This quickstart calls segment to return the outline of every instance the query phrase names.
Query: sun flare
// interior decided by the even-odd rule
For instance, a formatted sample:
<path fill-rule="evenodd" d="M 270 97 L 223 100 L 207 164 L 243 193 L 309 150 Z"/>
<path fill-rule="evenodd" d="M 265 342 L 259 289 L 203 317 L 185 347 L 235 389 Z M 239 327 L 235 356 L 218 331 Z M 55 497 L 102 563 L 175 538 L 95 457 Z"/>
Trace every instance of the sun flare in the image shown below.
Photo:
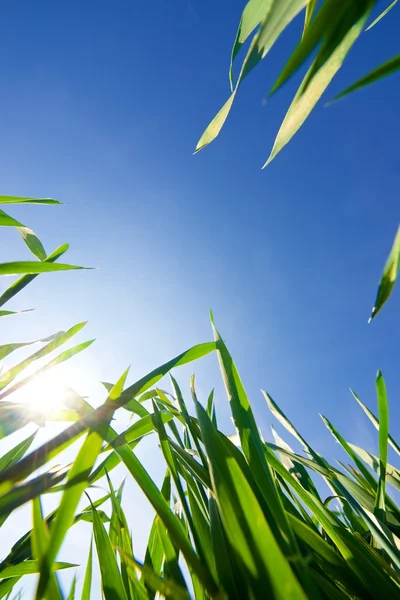
<path fill-rule="evenodd" d="M 21 396 L 20 401 L 29 406 L 33 411 L 41 413 L 45 417 L 50 415 L 64 406 L 64 401 L 66 397 L 66 392 L 65 387 L 60 379 L 53 373 L 46 373 L 34 377 L 30 383 L 24 387 Z"/>

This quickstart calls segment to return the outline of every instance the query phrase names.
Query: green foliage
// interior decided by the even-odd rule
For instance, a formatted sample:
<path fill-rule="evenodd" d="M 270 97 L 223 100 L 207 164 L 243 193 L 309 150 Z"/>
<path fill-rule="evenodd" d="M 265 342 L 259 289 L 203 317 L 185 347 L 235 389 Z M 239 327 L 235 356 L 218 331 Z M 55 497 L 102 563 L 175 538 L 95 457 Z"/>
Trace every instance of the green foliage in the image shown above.
<path fill-rule="evenodd" d="M 348 442 L 324 416 L 323 421 L 353 463 L 338 470 L 311 447 L 271 396 L 264 392 L 271 414 L 301 446 L 305 454 L 298 454 L 273 430 L 273 443 L 264 441 L 236 366 L 212 319 L 214 341 L 197 345 L 127 386 L 127 370 L 116 384 L 104 384 L 108 394 L 103 404 L 95 409 L 74 391 L 67 389 L 65 407 L 50 418 L 72 421 L 65 430 L 30 453 L 35 433 L 0 457 L 0 525 L 20 506 L 32 502 L 33 528 L 16 543 L 0 565 L 0 599 L 10 593 L 26 574 L 39 574 L 36 598 L 63 598 L 56 573 L 61 569 L 76 570 L 67 596 L 74 599 L 79 593 L 79 577 L 76 565 L 55 561 L 66 535 L 76 522 L 86 520 L 93 529 L 94 548 L 100 564 L 102 593 L 106 599 L 147 600 L 159 596 L 167 598 L 219 598 L 333 599 L 400 598 L 400 511 L 387 489 L 388 485 L 400 490 L 400 471 L 388 462 L 388 445 L 399 448 L 389 431 L 389 410 L 385 383 L 379 371 L 377 378 L 378 417 L 353 393 L 356 400 L 378 430 L 379 458 Z M 40 426 L 49 418 L 12 401 L 14 392 L 31 382 L 23 371 L 74 337 L 85 326 L 83 322 L 67 330 L 33 342 L 2 344 L 0 354 L 3 359 L 33 344 L 43 344 L 42 348 L 2 373 L 0 403 L 2 437 L 25 426 L 30 420 Z M 232 437 L 218 429 L 216 411 L 222 399 L 212 395 L 200 402 L 192 379 L 190 400 L 185 399 L 175 378 L 171 376 L 171 393 L 154 386 L 172 369 L 211 353 L 217 354 L 236 432 Z M 135 556 L 128 522 L 123 507 L 123 485 L 116 491 L 113 486 L 112 471 L 121 464 L 142 490 L 156 513 L 143 563 Z M 136 446 L 147 435 L 155 435 L 167 470 L 162 489 L 158 488 L 135 453 Z M 81 596 L 83 600 L 101 594 L 92 578 L 92 541 L 88 561 L 83 567 Z M 48 462 L 81 437 L 83 441 L 71 465 L 49 469 Z M 77 513 L 79 500 L 105 477 L 109 493 Z M 114 413 L 123 409 L 136 416 L 136 421 L 118 435 L 111 426 Z M 43 516 L 41 495 L 62 491 L 56 511 Z M 88 345 L 87 341 L 59 354 L 40 370 L 52 368 Z M 393 251 L 385 272 L 393 273 Z M 100 506 L 111 502 L 110 517 Z M 152 411 L 142 404 L 151 401 Z"/>

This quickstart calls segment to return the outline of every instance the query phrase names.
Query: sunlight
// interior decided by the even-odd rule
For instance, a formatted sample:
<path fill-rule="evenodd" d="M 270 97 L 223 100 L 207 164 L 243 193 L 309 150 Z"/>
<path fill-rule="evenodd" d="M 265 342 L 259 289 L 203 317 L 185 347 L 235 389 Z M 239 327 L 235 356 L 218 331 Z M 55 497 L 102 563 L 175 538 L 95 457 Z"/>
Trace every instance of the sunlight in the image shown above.
<path fill-rule="evenodd" d="M 28 385 L 23 388 L 21 396 L 18 400 L 29 406 L 34 411 L 40 412 L 44 417 L 49 416 L 56 411 L 64 407 L 64 401 L 66 397 L 66 388 L 58 376 L 54 373 L 41 374 L 35 377 Z"/>

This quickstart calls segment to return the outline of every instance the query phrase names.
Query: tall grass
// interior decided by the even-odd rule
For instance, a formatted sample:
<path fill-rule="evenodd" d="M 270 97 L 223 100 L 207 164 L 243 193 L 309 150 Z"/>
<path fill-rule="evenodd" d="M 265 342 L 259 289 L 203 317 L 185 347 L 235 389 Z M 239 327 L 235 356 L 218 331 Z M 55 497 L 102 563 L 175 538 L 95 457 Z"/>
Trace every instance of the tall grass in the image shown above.
<path fill-rule="evenodd" d="M 91 522 L 101 576 L 101 591 L 92 579 L 92 546 L 88 547 L 88 559 L 80 597 L 84 600 L 103 596 L 107 600 L 169 598 L 289 599 L 400 598 L 400 511 L 387 488 L 400 489 L 400 470 L 387 462 L 389 444 L 399 455 L 400 449 L 389 430 L 389 412 L 385 381 L 379 371 L 376 378 L 377 416 L 354 394 L 354 398 L 378 432 L 379 456 L 375 456 L 345 440 L 332 423 L 322 416 L 322 422 L 348 455 L 348 464 L 332 465 L 309 444 L 267 392 L 263 392 L 268 410 L 304 450 L 299 455 L 273 430 L 273 442 L 264 441 L 234 362 L 212 319 L 213 340 L 191 348 L 127 387 L 125 371 L 114 385 L 107 384 L 107 395 L 102 405 L 94 410 L 88 401 L 69 389 L 65 408 L 52 412 L 52 419 L 71 422 L 61 433 L 32 451 L 35 433 L 0 457 L 0 524 L 13 517 L 13 510 L 29 502 L 32 507 L 32 528 L 10 549 L 3 548 L 4 557 L 0 565 L 0 598 L 11 598 L 14 588 L 24 575 L 38 573 L 37 598 L 64 598 L 56 573 L 61 569 L 77 569 L 76 565 L 56 561 L 66 535 L 82 519 Z M 13 401 L 13 394 L 32 379 L 23 373 L 36 361 L 57 350 L 83 328 L 83 323 L 41 341 L 43 347 L 0 375 L 1 438 L 6 437 L 32 421 L 42 425 L 44 417 Z M 235 429 L 228 435 L 219 429 L 214 395 L 198 399 L 193 377 L 190 398 L 185 398 L 171 370 L 212 353 L 218 358 Z M 144 560 L 138 561 L 123 506 L 123 485 L 115 490 L 113 471 L 120 464 L 137 484 L 155 511 Z M 56 262 L 67 249 L 65 245 L 48 257 L 36 235 L 32 232 L 22 237 L 39 260 L 0 264 L 0 272 L 26 272 L 0 296 L 2 306 L 40 273 L 56 267 L 64 269 L 77 268 Z M 136 454 L 137 445 L 149 434 L 156 437 L 165 467 L 165 480 L 159 489 Z M 46 465 L 79 438 L 82 443 L 72 463 L 49 469 Z M 91 340 L 61 352 L 40 370 L 46 370 L 74 356 L 90 344 Z M 134 417 L 134 422 L 120 434 L 111 427 L 114 414 L 122 409 Z M 59 491 L 60 502 L 52 514 L 43 515 L 42 495 Z M 0 358 L 8 357 L 28 344 L 13 343 L 0 346 Z M 108 486 L 108 493 L 92 503 L 92 488 L 101 480 Z M 3 225 L 25 228 L 4 214 Z M 168 373 L 170 377 L 169 391 L 157 386 Z M 67 598 L 77 598 L 75 577 Z M 81 511 L 77 507 L 86 496 L 88 505 Z M 386 265 L 382 281 L 389 275 Z M 12 315 L 7 309 L 0 316 Z M 396 258 L 393 250 L 389 262 Z"/>
<path fill-rule="evenodd" d="M 0 345 L 0 361 L 33 344 L 42 344 L 40 349 L 0 373 L 0 440 L 34 422 L 40 427 L 48 419 L 70 423 L 62 432 L 33 450 L 35 432 L 0 457 L 0 528 L 19 506 L 30 504 L 32 511 L 32 527 L 10 548 L 1 548 L 0 598 L 18 598 L 14 591 L 25 575 L 38 574 L 37 599 L 57 600 L 66 597 L 58 581 L 58 571 L 78 566 L 56 560 L 67 534 L 80 520 L 91 522 L 93 534 L 82 579 L 80 600 L 103 597 L 107 600 L 189 599 L 252 599 L 400 599 L 400 511 L 388 489 L 400 489 L 400 470 L 388 462 L 388 445 L 399 455 L 400 447 L 390 434 L 388 398 L 382 372 L 376 376 L 377 415 L 353 392 L 354 398 L 377 431 L 379 457 L 348 442 L 328 419 L 321 417 L 324 424 L 348 456 L 347 464 L 332 465 L 310 445 L 267 392 L 263 392 L 269 411 L 303 450 L 298 454 L 273 430 L 273 442 L 263 440 L 234 361 L 211 319 L 213 340 L 190 348 L 127 387 L 125 371 L 114 385 L 107 385 L 103 404 L 97 408 L 68 388 L 64 407 L 47 415 L 12 400 L 32 379 L 31 370 L 38 360 L 60 351 L 35 373 L 48 371 L 86 349 L 93 339 L 61 350 L 84 326 L 84 322 L 40 340 Z M 270 92 L 274 94 L 311 55 L 313 61 L 284 119 L 267 162 L 273 159 L 302 125 L 365 28 L 376 2 L 372 0 L 352 0 L 341 4 L 334 0 L 250 0 L 245 7 L 234 44 L 230 68 L 231 96 L 203 134 L 197 149 L 204 147 L 218 135 L 244 78 L 267 54 L 284 29 L 305 8 L 303 35 Z M 59 262 L 68 249 L 67 243 L 48 254 L 34 231 L 1 210 L 0 225 L 15 228 L 35 259 L 0 263 L 0 275 L 19 276 L 0 296 L 0 318 L 17 314 L 7 304 L 41 273 L 82 268 Z M 190 398 L 185 398 L 172 370 L 212 353 L 218 358 L 234 425 L 231 433 L 219 430 L 215 397 L 198 398 L 193 378 Z M 128 477 L 136 482 L 155 512 L 143 561 L 138 561 L 123 506 L 123 485 L 115 489 L 113 470 L 122 465 Z M 399 230 L 384 269 L 371 319 L 377 314 L 391 294 L 400 266 L 400 234 Z M 136 454 L 137 445 L 148 435 L 154 436 L 159 447 L 159 460 L 165 462 L 165 478 L 159 489 Z M 345 90 L 340 97 L 399 69 L 400 57 L 394 57 Z M 48 466 L 78 439 L 81 443 L 72 463 L 54 467 Z M 1 196 L 0 204 L 59 204 L 54 200 Z M 116 411 L 126 411 L 135 421 L 120 434 L 112 426 Z M 43 514 L 43 495 L 59 492 L 59 506 L 49 514 Z M 235 82 L 234 71 L 241 46 L 255 33 Z M 101 479 L 109 491 L 94 502 L 92 489 Z M 100 588 L 92 573 L 94 551 L 99 561 L 101 579 Z M 67 593 L 68 600 L 77 597 L 76 574 Z M 396 5 L 396 0 L 369 25 L 374 27 Z M 170 375 L 169 390 L 165 390 L 164 377 Z"/>

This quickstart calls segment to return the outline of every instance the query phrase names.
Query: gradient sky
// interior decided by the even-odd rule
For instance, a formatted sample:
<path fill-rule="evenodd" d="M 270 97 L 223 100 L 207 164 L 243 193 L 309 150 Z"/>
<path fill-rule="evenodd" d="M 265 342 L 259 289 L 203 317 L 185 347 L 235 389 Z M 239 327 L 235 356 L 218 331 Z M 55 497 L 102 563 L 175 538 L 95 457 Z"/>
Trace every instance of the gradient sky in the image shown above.
<path fill-rule="evenodd" d="M 1 3 L 0 169 L 2 194 L 54 197 L 66 203 L 62 208 L 28 207 L 8 211 L 36 231 L 49 253 L 66 240 L 71 244 L 67 262 L 98 267 L 96 271 L 42 276 L 10 304 L 9 309 L 35 307 L 37 312 L 8 320 L 2 325 L 2 343 L 42 337 L 89 318 L 86 337 L 97 337 L 97 344 L 64 370 L 82 394 L 100 394 L 99 380 L 115 380 L 130 363 L 132 381 L 186 348 L 212 337 L 207 314 L 210 307 L 238 365 L 265 436 L 271 421 L 259 388 L 267 389 L 317 450 L 343 458 L 317 414 L 325 414 L 348 440 L 376 452 L 376 435 L 348 392 L 350 386 L 375 411 L 374 377 L 378 367 L 384 372 L 390 396 L 392 433 L 399 433 L 398 418 L 400 307 L 400 289 L 370 326 L 366 323 L 375 298 L 377 284 L 399 221 L 398 105 L 400 76 L 393 76 L 326 109 L 322 102 L 291 143 L 265 171 L 260 170 L 300 78 L 296 77 L 267 104 L 262 102 L 299 36 L 301 20 L 285 33 L 269 57 L 244 83 L 225 128 L 215 143 L 194 157 L 192 152 L 202 131 L 229 95 L 227 72 L 231 47 L 243 4 L 242 0 L 106 1 L 33 2 L 7 0 Z M 396 52 L 400 8 L 361 38 L 326 95 L 326 100 Z M 218 411 L 228 430 L 227 404 L 219 382 L 215 357 L 195 366 L 200 390 L 205 394 L 216 385 Z M 14 231 L 2 232 L 2 260 L 23 258 L 28 255 Z M 142 538 L 142 517 L 133 533 Z M 191 368 L 178 375 L 185 382 Z"/>

